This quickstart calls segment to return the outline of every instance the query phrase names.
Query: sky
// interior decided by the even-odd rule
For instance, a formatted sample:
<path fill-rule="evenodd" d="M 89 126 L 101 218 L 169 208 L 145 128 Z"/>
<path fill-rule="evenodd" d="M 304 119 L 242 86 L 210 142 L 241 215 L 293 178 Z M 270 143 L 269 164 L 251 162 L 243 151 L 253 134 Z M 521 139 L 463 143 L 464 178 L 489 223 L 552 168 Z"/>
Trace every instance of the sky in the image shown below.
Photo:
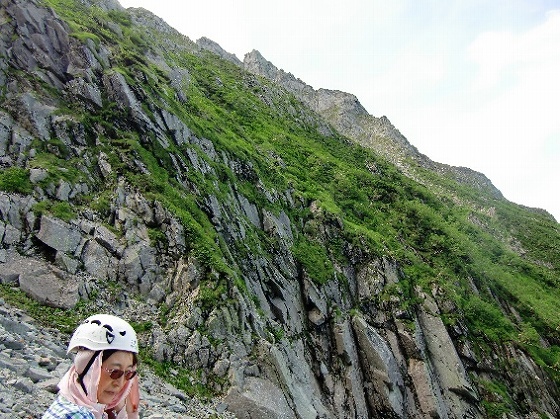
<path fill-rule="evenodd" d="M 270 62 L 316 89 L 325 88 L 354 94 L 369 113 L 378 117 L 385 115 L 420 152 L 437 162 L 466 167 L 484 173 L 508 200 L 527 206 L 546 209 L 560 222 L 560 32 L 560 0 L 288 0 L 269 2 L 254 0 L 188 2 L 183 0 L 119 0 L 124 7 L 142 7 L 151 11 L 193 41 L 205 36 L 242 60 L 246 53 L 256 49 Z"/>

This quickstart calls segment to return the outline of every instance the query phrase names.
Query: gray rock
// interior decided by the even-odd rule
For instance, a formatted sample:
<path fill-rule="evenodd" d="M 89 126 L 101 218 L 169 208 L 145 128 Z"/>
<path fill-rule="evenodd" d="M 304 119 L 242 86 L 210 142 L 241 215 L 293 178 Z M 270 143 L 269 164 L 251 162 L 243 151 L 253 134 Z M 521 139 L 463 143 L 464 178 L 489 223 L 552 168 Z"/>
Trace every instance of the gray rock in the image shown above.
<path fill-rule="evenodd" d="M 3 348 L 0 352 L 0 418 L 31 417 L 42 414 L 56 397 L 58 383 L 63 374 L 67 371 L 71 364 L 64 350 L 51 353 L 49 348 L 59 345 L 60 338 L 54 331 L 37 325 L 34 319 L 21 323 L 16 315 L 16 310 L 0 301 L 0 348 L 4 337 L 4 326 L 8 327 L 12 339 L 25 342 L 19 350 Z M 147 366 L 142 365 L 140 379 L 142 403 L 141 417 L 159 417 L 167 419 L 203 419 L 216 418 L 235 419 L 234 415 L 226 410 L 221 399 L 216 399 L 208 404 L 186 395 L 171 385 L 164 383 L 150 371 Z M 59 365 L 51 372 L 37 365 L 52 366 L 54 364 Z M 37 356 L 38 352 L 51 354 L 43 358 Z"/>
<path fill-rule="evenodd" d="M 20 321 L 16 321 L 6 317 L 0 317 L 0 323 L 5 330 L 10 333 L 14 333 L 20 335 L 25 335 L 31 332 L 32 328 L 24 322 Z"/>
<path fill-rule="evenodd" d="M 19 99 L 18 109 L 25 115 L 28 121 L 32 124 L 31 127 L 33 128 L 32 133 L 44 140 L 49 138 L 50 134 L 50 119 L 56 108 L 42 103 L 30 93 L 24 93 Z M 14 146 L 19 142 L 18 151 L 22 151 L 29 147 L 31 139 L 26 136 L 18 136 Z"/>
<path fill-rule="evenodd" d="M 11 143 L 11 138 L 12 126 L 15 124 L 11 117 L 3 112 L 0 112 L 0 156 L 4 156 L 8 151 L 9 147 Z M 0 74 L 2 74 L 1 70 Z"/>
<path fill-rule="evenodd" d="M 10 384 L 13 386 L 13 387 L 25 393 L 30 394 L 34 392 L 34 386 L 32 381 L 28 378 L 24 377 L 16 380 Z"/>
<path fill-rule="evenodd" d="M 66 88 L 70 93 L 76 97 L 86 101 L 92 104 L 96 107 L 101 108 L 103 104 L 101 93 L 99 89 L 95 84 L 89 83 L 83 78 L 78 78 L 71 80 L 66 84 Z"/>
<path fill-rule="evenodd" d="M 261 223 L 259 213 L 257 207 L 253 204 L 248 201 L 243 195 L 238 195 L 239 203 L 245 215 L 249 220 L 255 227 L 261 227 Z"/>
<path fill-rule="evenodd" d="M 68 201 L 69 196 L 71 192 L 71 185 L 67 182 L 61 180 L 58 187 L 56 191 L 56 198 L 61 201 Z"/>
<path fill-rule="evenodd" d="M 427 358 L 431 361 L 435 373 L 438 378 L 438 382 L 447 412 L 464 412 L 460 415 L 467 418 L 472 408 L 469 402 L 477 400 L 477 394 L 470 383 L 469 378 L 443 322 L 437 314 L 437 305 L 428 295 L 424 294 L 425 302 L 424 308 L 419 313 L 419 324 L 421 329 L 418 338 L 423 340 L 419 346 L 425 349 Z"/>
<path fill-rule="evenodd" d="M 55 307 L 66 308 L 72 308 L 78 302 L 78 284 L 75 278 L 66 275 L 61 271 L 53 266 L 46 264 L 43 260 L 27 257 L 23 257 L 12 251 L 9 260 L 5 263 L 0 265 L 0 277 L 9 278 L 18 277 L 20 288 L 29 295 L 44 304 Z"/>
<path fill-rule="evenodd" d="M 59 381 L 60 383 L 60 378 L 56 377 L 54 377 L 39 382 L 37 387 L 41 390 L 43 390 L 53 394 L 57 394 L 59 390 L 58 387 Z"/>
<path fill-rule="evenodd" d="M 108 162 L 106 154 L 102 152 L 100 152 L 98 159 L 98 165 L 102 175 L 105 178 L 107 178 L 113 173 L 112 168 L 109 162 Z"/>
<path fill-rule="evenodd" d="M 20 288 L 29 295 L 38 301 L 49 306 L 67 309 L 73 308 L 77 303 L 79 299 L 78 288 L 78 284 L 76 280 L 70 277 L 65 277 L 51 270 L 38 268 L 39 269 L 27 270 L 21 274 L 19 279 Z"/>
<path fill-rule="evenodd" d="M 281 390 L 269 381 L 258 378 L 248 378 L 242 388 L 232 387 L 229 391 L 225 401 L 228 405 L 229 409 L 236 414 L 239 419 L 297 419 Z"/>
<path fill-rule="evenodd" d="M 95 227 L 94 237 L 96 241 L 113 255 L 118 257 L 122 257 L 123 248 L 115 234 L 103 225 Z"/>
<path fill-rule="evenodd" d="M 19 375 L 23 375 L 29 367 L 28 363 L 18 358 L 11 358 L 7 356 L 0 356 L 0 367 L 4 370 L 9 370 L 14 372 Z M 14 341 L 14 337 L 10 336 L 10 340 Z M 24 344 L 21 349 L 25 348 Z"/>
<path fill-rule="evenodd" d="M 26 371 L 25 376 L 29 378 L 33 383 L 37 383 L 37 382 L 46 380 L 52 378 L 51 374 L 47 371 L 44 369 L 31 367 Z"/>
<path fill-rule="evenodd" d="M 358 317 L 354 317 L 352 322 L 353 328 L 356 334 L 359 350 L 363 360 L 365 379 L 374 384 L 374 389 L 369 390 L 376 392 L 374 397 L 368 390 L 368 396 L 373 398 L 369 405 L 375 406 L 379 412 L 388 411 L 393 411 L 396 416 L 400 417 L 404 417 L 405 413 L 404 409 L 405 405 L 405 385 L 404 378 L 400 372 L 398 363 L 390 347 L 374 328 L 367 324 L 363 318 Z"/>
<path fill-rule="evenodd" d="M 164 125 L 162 128 L 168 130 L 171 134 L 174 139 L 176 144 L 180 146 L 189 142 L 191 138 L 192 134 L 189 128 L 175 115 L 166 111 L 167 110 L 161 110 L 161 115 Z M 183 80 L 183 77 L 180 72 L 180 69 L 178 69 L 173 71 L 172 85 L 182 84 L 180 80 Z M 188 71 L 186 75 L 188 78 Z M 177 87 L 179 89 L 183 88 Z"/>
<path fill-rule="evenodd" d="M 144 9 L 125 10 L 114 0 L 81 0 L 80 7 L 94 7 L 92 16 L 110 10 L 102 24 L 116 39 L 149 27 L 141 36 L 149 46 L 143 53 L 146 66 L 124 68 L 102 35 L 97 42 L 70 35 L 70 28 L 39 0 L 1 0 L 0 81 L 4 110 L 0 112 L 0 167 L 29 167 L 42 148 L 32 149 L 38 140 L 44 144 L 56 138 L 64 147 L 51 149 L 59 158 L 63 148 L 86 179 L 75 185 L 54 177 L 44 186 L 48 171 L 32 170 L 33 198 L 0 192 L 0 281 L 20 287 L 42 303 L 72 305 L 59 300 L 73 289 L 66 281 L 75 281 L 83 296 L 98 296 L 91 306 L 131 317 L 136 323 L 153 322 L 153 331 L 142 331 L 141 342 L 159 361 L 174 362 L 174 374 L 197 370 L 191 382 L 227 392 L 231 402 L 203 406 L 152 375 L 148 366 L 142 366 L 143 417 L 211 417 L 235 409 L 241 417 L 355 418 L 376 417 L 484 417 L 472 382 L 521 373 L 508 394 L 543 415 L 558 416 L 557 388 L 536 364 L 515 345 L 495 346 L 505 371 L 498 376 L 476 346 L 455 349 L 456 342 L 440 319 L 440 309 L 449 313 L 457 309 L 453 303 L 427 300 L 422 308 L 414 302 L 415 311 L 404 308 L 398 284 L 403 275 L 395 261 L 372 256 L 359 242 L 345 242 L 344 225 L 292 190 L 276 191 L 259 177 L 264 167 L 220 145 L 219 154 L 210 140 L 197 136 L 175 112 L 174 98 L 188 105 L 189 71 L 169 58 L 206 49 L 239 65 L 238 61 L 210 40 L 201 39 L 197 46 Z M 210 80 L 218 95 L 228 87 L 250 87 L 255 97 L 284 117 L 292 117 L 327 136 L 336 131 L 370 148 L 402 169 L 412 160 L 425 167 L 428 163 L 386 118 L 370 117 L 354 95 L 325 89 L 316 90 L 276 67 L 255 51 L 246 56 L 242 78 L 230 86 L 214 75 Z M 0 315 L 26 325 L 21 330 L 6 322 L 0 329 L 0 411 L 10 417 L 35 417 L 53 400 L 54 382 L 70 366 L 64 347 L 67 337 L 29 321 L 13 308 L 5 308 Z M 123 166 L 149 177 L 155 175 L 134 149 L 110 148 L 106 153 L 123 160 L 112 167 L 108 156 L 96 151 L 111 146 L 113 127 L 80 116 L 103 105 L 108 99 L 131 117 L 109 121 L 119 131 L 136 133 L 142 146 L 158 148 L 158 157 L 174 166 L 179 194 L 191 194 L 201 206 L 194 219 L 178 218 L 127 183 Z M 294 262 L 290 244 L 304 229 L 341 248 L 349 260 L 334 260 L 336 279 L 322 285 L 311 283 L 304 269 Z M 48 217 L 36 218 L 32 203 L 45 198 L 74 201 L 90 191 L 96 196 L 99 182 L 109 189 L 117 185 L 106 212 L 82 209 L 74 225 Z M 210 216 L 216 231 L 209 231 L 225 259 L 199 265 L 193 258 L 207 249 L 192 249 L 191 239 Z M 476 173 L 431 164 L 432 168 L 482 190 L 492 184 Z M 229 170 L 268 203 L 251 202 L 237 183 L 223 183 L 215 168 Z M 173 88 L 160 98 L 157 91 L 147 91 L 145 81 L 165 81 Z M 164 232 L 167 246 L 150 247 L 150 229 Z M 367 168 L 374 177 L 383 175 L 377 163 L 367 162 Z M 468 340 L 466 329 L 458 323 L 450 332 Z M 284 171 L 282 157 L 266 150 L 267 156 Z M 224 263 L 230 265 L 232 275 L 214 269 Z M 123 235 L 118 237 L 100 223 L 117 228 Z M 404 328 L 404 320 L 411 320 L 415 331 Z M 176 214 L 185 210 L 176 199 Z M 201 174 L 210 181 L 200 188 Z M 278 84 L 268 82 L 254 74 L 262 74 Z M 294 103 L 292 94 L 308 107 Z M 132 23 L 120 23 L 127 15 Z M 224 380 L 212 380 L 212 372 Z"/>
<path fill-rule="evenodd" d="M 81 256 L 85 271 L 99 280 L 115 279 L 115 271 L 111 269 L 111 265 L 116 263 L 106 249 L 100 245 L 96 240 L 88 240 L 84 246 Z"/>
<path fill-rule="evenodd" d="M 44 180 L 48 177 L 48 173 L 46 170 L 42 169 L 41 169 L 34 168 L 30 169 L 30 181 L 35 184 L 40 182 Z"/>
<path fill-rule="evenodd" d="M 113 72 L 108 74 L 104 75 L 103 80 L 104 86 L 108 94 L 110 99 L 117 103 L 121 108 L 129 110 L 131 116 L 138 126 L 140 128 L 145 132 L 149 131 L 158 132 L 159 137 L 159 132 L 149 118 L 144 112 L 140 103 L 127 83 L 123 75 L 118 72 Z"/>
<path fill-rule="evenodd" d="M 57 252 L 55 259 L 56 266 L 71 274 L 76 274 L 78 270 L 80 263 L 78 260 L 73 258 L 62 252 Z"/>
<path fill-rule="evenodd" d="M 293 242 L 293 235 L 291 229 L 291 223 L 285 212 L 281 211 L 278 217 L 275 216 L 270 212 L 266 210 L 263 210 L 263 230 L 268 233 L 277 235 L 284 241 L 289 248 Z"/>
<path fill-rule="evenodd" d="M 16 283 L 18 279 L 17 277 L 9 278 L 3 278 L 0 273 L 0 283 Z M 7 259 L 7 253 L 6 249 L 0 248 L 0 263 L 6 263 Z M 3 229 L 0 225 L 0 237 L 4 236 L 3 235 Z"/>
<path fill-rule="evenodd" d="M 14 245 L 14 244 L 19 242 L 20 241 L 22 236 L 22 232 L 10 224 L 5 225 L 5 230 L 3 235 L 2 242 L 3 243 L 8 246 Z"/>
<path fill-rule="evenodd" d="M 213 41 L 205 37 L 202 37 L 196 41 L 197 45 L 204 49 L 208 50 L 218 55 L 224 59 L 230 61 L 235 64 L 241 67 L 243 63 L 233 54 L 229 53 L 223 49 L 220 45 Z"/>
<path fill-rule="evenodd" d="M 74 254 L 82 240 L 82 235 L 76 228 L 61 220 L 56 218 L 44 215 L 41 219 L 40 229 L 36 237 L 50 247 L 58 251 Z"/>

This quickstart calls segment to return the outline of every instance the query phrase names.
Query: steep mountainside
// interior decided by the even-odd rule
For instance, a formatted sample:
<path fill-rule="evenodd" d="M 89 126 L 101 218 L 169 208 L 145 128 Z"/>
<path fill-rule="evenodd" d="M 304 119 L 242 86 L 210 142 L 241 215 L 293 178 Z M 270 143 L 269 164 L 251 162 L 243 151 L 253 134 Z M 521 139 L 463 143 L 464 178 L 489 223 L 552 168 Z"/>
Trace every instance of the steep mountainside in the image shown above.
<path fill-rule="evenodd" d="M 194 43 L 142 8 L 125 10 L 115 0 L 0 0 L 0 297 L 67 335 L 79 319 L 94 310 L 125 315 L 141 333 L 142 363 L 188 394 L 206 397 L 223 396 L 227 411 L 241 418 L 535 418 L 560 416 L 560 290 L 560 232 L 558 222 L 544 211 L 525 208 L 508 202 L 483 174 L 435 163 L 418 152 L 388 120 L 369 116 L 352 94 L 315 89 L 273 66 L 254 50 L 242 62 L 206 38 Z"/>
<path fill-rule="evenodd" d="M 354 95 L 338 91 L 323 89 L 316 90 L 290 74 L 278 69 L 264 58 L 258 51 L 253 51 L 245 56 L 244 63 L 244 68 L 254 73 L 259 74 L 279 84 L 295 95 L 304 103 L 328 121 L 337 131 L 367 148 L 371 148 L 394 164 L 406 174 L 427 185 L 432 186 L 431 182 L 418 171 L 418 167 L 427 169 L 449 176 L 460 183 L 464 183 L 489 192 L 497 197 L 503 197 L 500 193 L 483 174 L 461 167 L 455 167 L 435 162 L 419 152 L 391 123 L 386 117 L 377 118 L 367 113 Z M 227 53 L 221 54 L 223 58 L 228 59 Z M 219 53 L 215 46 L 213 51 Z M 199 42 L 201 46 L 209 47 Z"/>

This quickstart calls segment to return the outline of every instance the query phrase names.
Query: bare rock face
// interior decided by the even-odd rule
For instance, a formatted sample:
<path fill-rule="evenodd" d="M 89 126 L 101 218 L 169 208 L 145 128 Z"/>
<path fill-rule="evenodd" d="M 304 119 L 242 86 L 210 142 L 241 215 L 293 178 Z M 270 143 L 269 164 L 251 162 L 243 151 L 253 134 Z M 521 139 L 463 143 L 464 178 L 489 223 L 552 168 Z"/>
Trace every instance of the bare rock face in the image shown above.
<path fill-rule="evenodd" d="M 418 319 L 420 330 L 420 344 L 425 351 L 427 366 L 437 379 L 439 394 L 434 394 L 433 401 L 444 400 L 438 407 L 440 411 L 445 405 L 443 412 L 451 413 L 460 417 L 475 417 L 481 414 L 475 407 L 478 402 L 478 397 L 470 382 L 466 371 L 449 334 L 438 314 L 438 307 L 429 296 L 424 295 L 425 299 L 424 309 L 420 311 Z M 428 410 L 426 405 L 423 409 Z"/>
<path fill-rule="evenodd" d="M 69 62 L 68 53 L 70 49 L 70 41 L 67 27 L 47 9 L 40 7 L 34 3 L 25 2 L 17 2 L 11 9 L 11 15 L 14 19 L 10 24 L 17 34 L 17 39 L 13 42 L 11 54 L 17 66 L 28 71 L 37 71 L 50 82 L 61 88 L 67 80 L 65 76 Z"/>
<path fill-rule="evenodd" d="M 63 252 L 71 254 L 75 253 L 82 240 L 82 235 L 78 229 L 59 219 L 47 216 L 41 217 L 41 225 L 36 237 L 46 245 L 57 251 Z"/>
<path fill-rule="evenodd" d="M 0 278 L 3 278 L 2 282 L 10 283 L 19 285 L 22 291 L 43 304 L 53 307 L 67 309 L 73 308 L 79 300 L 78 286 L 78 282 L 76 278 L 53 266 L 38 258 L 26 257 L 20 256 L 14 251 L 10 251 L 4 263 L 0 263 Z"/>
<path fill-rule="evenodd" d="M 373 384 L 373 388 L 370 388 L 367 394 L 370 406 L 374 406 L 380 412 L 392 412 L 399 417 L 404 417 L 404 405 L 405 393 L 404 378 L 401 374 L 397 360 L 390 347 L 374 328 L 370 326 L 361 318 L 356 317 L 353 321 L 353 330 L 355 331 L 359 350 L 364 363 L 364 374 L 367 381 Z"/>
<path fill-rule="evenodd" d="M 229 61 L 241 67 L 242 63 L 235 55 L 224 50 L 220 45 L 206 37 L 201 37 L 203 38 L 198 39 L 196 43 L 203 49 L 210 51 L 218 55 L 224 59 Z"/>
<path fill-rule="evenodd" d="M 238 412 L 237 417 L 248 419 L 252 418 L 291 419 L 295 419 L 296 417 L 292 409 L 286 400 L 284 394 L 281 389 L 275 386 L 269 381 L 258 378 L 248 377 L 241 391 L 238 387 L 232 387 L 224 400 L 232 411 Z"/>

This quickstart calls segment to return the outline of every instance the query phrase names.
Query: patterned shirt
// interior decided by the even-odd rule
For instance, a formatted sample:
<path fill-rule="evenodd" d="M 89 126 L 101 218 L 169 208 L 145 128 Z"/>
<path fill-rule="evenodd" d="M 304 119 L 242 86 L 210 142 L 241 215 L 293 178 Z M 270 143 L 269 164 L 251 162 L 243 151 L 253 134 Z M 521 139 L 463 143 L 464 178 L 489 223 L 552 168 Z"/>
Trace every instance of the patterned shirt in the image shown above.
<path fill-rule="evenodd" d="M 75 404 L 67 400 L 63 397 L 59 396 L 52 404 L 42 417 L 42 419 L 95 419 L 93 413 L 86 408 Z"/>

